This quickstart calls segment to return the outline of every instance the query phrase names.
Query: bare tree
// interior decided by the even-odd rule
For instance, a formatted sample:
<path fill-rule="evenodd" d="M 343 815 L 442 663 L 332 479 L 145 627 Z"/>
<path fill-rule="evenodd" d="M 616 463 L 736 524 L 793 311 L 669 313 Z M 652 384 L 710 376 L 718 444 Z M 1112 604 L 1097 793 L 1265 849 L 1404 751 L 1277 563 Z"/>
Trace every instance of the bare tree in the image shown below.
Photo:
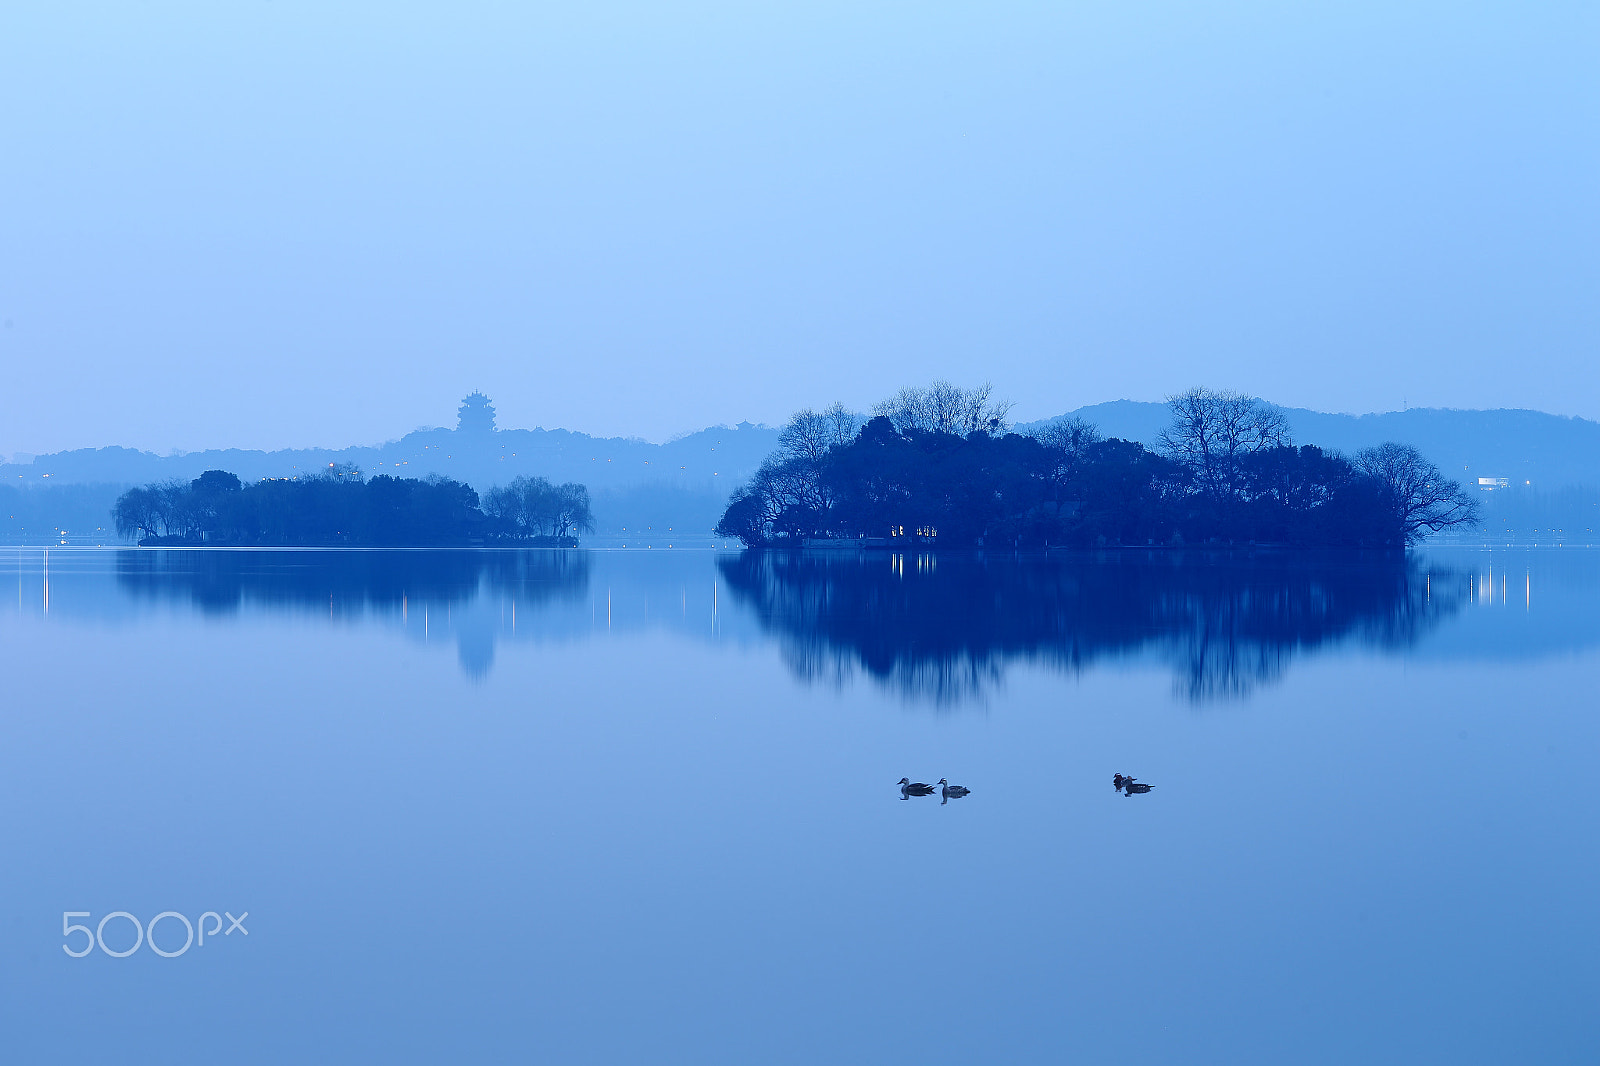
<path fill-rule="evenodd" d="M 785 460 L 800 460 L 812 463 L 820 463 L 830 446 L 834 443 L 832 423 L 826 414 L 819 413 L 807 408 L 796 412 L 781 431 L 779 439 L 778 454 Z"/>
<path fill-rule="evenodd" d="M 1105 439 L 1097 425 L 1081 417 L 1060 418 L 1034 430 L 1031 434 L 1047 448 L 1068 452 L 1079 452 L 1090 445 Z"/>
<path fill-rule="evenodd" d="M 977 431 L 998 436 L 1011 428 L 1007 417 L 1012 406 L 1011 402 L 994 399 L 991 385 L 987 383 L 972 389 L 964 389 L 944 380 L 937 380 L 927 387 L 907 387 L 893 397 L 874 406 L 873 414 L 889 418 L 899 433 L 913 431 L 942 432 L 965 436 Z"/>
<path fill-rule="evenodd" d="M 804 461 L 775 461 L 770 457 L 757 472 L 755 482 L 766 501 L 766 509 L 780 530 L 792 536 L 802 536 L 815 532 L 823 524 L 832 502 L 821 483 L 820 468 Z"/>
<path fill-rule="evenodd" d="M 764 462 L 750 488 L 762 499 L 758 509 L 750 512 L 770 515 L 765 521 L 773 523 L 783 516 L 810 527 L 823 525 L 833 502 L 825 486 L 823 476 L 824 462 L 831 449 L 849 445 L 859 430 L 859 418 L 839 402 L 821 412 L 805 409 L 794 414 L 781 432 L 777 451 Z M 797 527 L 791 533 L 801 535 L 807 531 Z"/>
<path fill-rule="evenodd" d="M 749 483 L 736 490 L 731 497 L 729 506 L 714 532 L 721 536 L 734 536 L 744 541 L 747 546 L 768 543 L 777 532 L 793 533 L 792 507 L 803 502 L 804 481 L 785 469 L 798 465 L 795 460 L 780 461 L 769 455 Z"/>
<path fill-rule="evenodd" d="M 299 475 L 299 479 L 308 481 L 347 482 L 361 484 L 365 482 L 365 476 L 357 464 L 346 462 L 339 463 L 329 462 L 326 467 L 320 467 Z"/>
<path fill-rule="evenodd" d="M 1196 387 L 1167 399 L 1173 420 L 1158 442 L 1166 455 L 1188 467 L 1204 492 L 1217 497 L 1231 496 L 1237 491 L 1244 455 L 1293 444 L 1287 419 L 1278 408 L 1242 393 Z"/>
<path fill-rule="evenodd" d="M 859 431 L 862 419 L 838 402 L 821 412 L 805 408 L 793 414 L 781 432 L 776 456 L 780 461 L 799 460 L 819 464 L 831 448 L 845 446 L 851 443 Z"/>
<path fill-rule="evenodd" d="M 1045 449 L 1052 461 L 1050 479 L 1059 490 L 1065 488 L 1077 474 L 1082 465 L 1086 449 L 1104 439 L 1098 426 L 1080 417 L 1060 418 L 1030 433 Z"/>
<path fill-rule="evenodd" d="M 1391 441 L 1356 453 L 1355 464 L 1359 470 L 1383 484 L 1390 494 L 1407 543 L 1416 543 L 1428 534 L 1453 526 L 1476 521 L 1479 511 L 1479 501 L 1467 494 L 1459 483 L 1446 477 L 1413 446 Z"/>
<path fill-rule="evenodd" d="M 821 413 L 822 417 L 827 421 L 829 446 L 842 446 L 850 444 L 858 434 L 861 427 L 862 420 L 857 414 L 849 410 L 842 403 L 836 402 Z"/>

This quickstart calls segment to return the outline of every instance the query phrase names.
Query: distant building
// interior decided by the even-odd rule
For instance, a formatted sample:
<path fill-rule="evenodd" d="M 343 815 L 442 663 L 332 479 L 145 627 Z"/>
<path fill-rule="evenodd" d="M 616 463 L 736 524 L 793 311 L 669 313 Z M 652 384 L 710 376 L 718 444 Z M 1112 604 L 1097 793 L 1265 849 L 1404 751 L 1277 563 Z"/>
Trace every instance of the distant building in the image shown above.
<path fill-rule="evenodd" d="M 1478 488 L 1483 491 L 1494 491 L 1498 489 L 1508 488 L 1510 484 L 1509 478 L 1499 477 L 1478 477 Z"/>
<path fill-rule="evenodd" d="M 457 431 L 467 433 L 489 433 L 495 430 L 495 409 L 487 396 L 476 390 L 463 399 L 458 410 L 458 420 Z"/>

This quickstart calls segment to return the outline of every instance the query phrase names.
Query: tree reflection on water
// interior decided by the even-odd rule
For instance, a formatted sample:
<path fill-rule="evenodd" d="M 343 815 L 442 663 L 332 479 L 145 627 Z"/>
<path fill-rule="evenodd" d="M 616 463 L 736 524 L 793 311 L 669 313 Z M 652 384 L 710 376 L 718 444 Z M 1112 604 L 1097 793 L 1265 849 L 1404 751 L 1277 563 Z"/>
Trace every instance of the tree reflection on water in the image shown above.
<path fill-rule="evenodd" d="M 1465 577 L 1398 553 L 1190 552 L 1053 554 L 748 552 L 718 561 L 726 582 L 781 642 L 787 662 L 799 678 L 842 684 L 858 670 L 914 699 L 948 704 L 980 695 L 1001 679 L 1005 665 L 1021 659 L 1076 673 L 1103 659 L 1140 655 L 1171 663 L 1178 692 L 1193 702 L 1240 697 L 1281 675 L 1293 657 L 1349 642 L 1383 648 L 1405 648 L 1465 603 Z"/>
<path fill-rule="evenodd" d="M 227 615 L 255 607 L 311 613 L 344 620 L 376 615 L 417 618 L 425 635 L 429 610 L 458 643 L 462 668 L 473 677 L 485 677 L 493 660 L 498 623 L 484 611 L 484 592 L 495 602 L 518 600 L 527 608 L 580 600 L 587 594 L 591 565 L 589 553 L 565 550 L 295 550 L 291 551 L 162 549 L 118 552 L 117 584 L 125 592 L 141 598 L 190 604 L 210 615 Z"/>
<path fill-rule="evenodd" d="M 1404 649 L 1469 602 L 1472 576 L 1401 553 L 1306 553 L 1263 551 L 1114 552 L 1049 554 L 756 552 L 714 556 L 695 552 L 653 556 L 575 551 L 261 551 L 149 549 L 117 553 L 116 586 L 135 601 L 181 603 L 215 616 L 262 610 L 341 622 L 367 618 L 425 642 L 447 639 L 457 645 L 464 671 L 486 677 L 500 641 L 588 640 L 597 634 L 663 628 L 713 642 L 773 639 L 795 677 L 843 685 L 860 673 L 917 702 L 948 704 L 983 696 L 1020 660 L 1075 674 L 1100 663 L 1135 658 L 1171 669 L 1179 695 L 1196 702 L 1239 697 L 1280 676 L 1296 656 L 1343 647 Z M 715 589 L 729 593 L 719 615 Z"/>
<path fill-rule="evenodd" d="M 305 550 L 283 551 L 239 550 L 202 551 L 175 549 L 118 552 L 117 583 L 127 592 L 152 598 L 188 601 L 210 613 L 232 613 L 249 602 L 280 607 L 302 607 L 347 614 L 368 609 L 391 610 L 413 605 L 445 606 L 472 602 L 486 583 L 490 591 L 521 594 L 532 601 L 580 597 L 587 588 L 589 557 L 580 551 L 505 551 Z"/>

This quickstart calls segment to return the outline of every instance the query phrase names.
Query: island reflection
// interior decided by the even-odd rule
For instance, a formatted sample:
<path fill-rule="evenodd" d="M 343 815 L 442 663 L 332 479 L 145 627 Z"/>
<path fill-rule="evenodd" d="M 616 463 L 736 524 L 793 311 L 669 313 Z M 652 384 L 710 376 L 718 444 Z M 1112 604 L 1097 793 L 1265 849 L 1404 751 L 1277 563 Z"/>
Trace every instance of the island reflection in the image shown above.
<path fill-rule="evenodd" d="M 1037 663 L 1072 675 L 1100 664 L 1137 660 L 1171 672 L 1178 697 L 1195 702 L 1240 697 L 1281 676 L 1295 657 L 1343 647 L 1405 650 L 1472 601 L 1474 574 L 1404 553 L 1159 552 L 1115 551 L 1063 554 L 749 552 L 718 556 L 692 552 L 648 556 L 559 550 L 240 550 L 143 549 L 117 552 L 114 571 L 121 599 L 186 607 L 214 617 L 260 612 L 299 615 L 309 622 L 379 624 L 421 643 L 453 643 L 468 676 L 487 677 L 500 643 L 567 641 L 660 628 L 714 643 L 776 643 L 791 673 L 805 683 L 846 684 L 859 674 L 919 704 L 948 705 L 985 697 L 1014 663 Z M 93 602 L 61 586 L 57 603 Z"/>
<path fill-rule="evenodd" d="M 588 585 L 589 557 L 580 551 L 504 551 L 306 550 L 284 551 L 238 550 L 200 551 L 173 549 L 118 552 L 117 582 L 127 592 L 144 597 L 185 601 L 211 613 L 233 613 L 249 602 L 280 607 L 304 607 L 348 613 L 359 610 L 404 608 L 407 604 L 444 606 L 472 602 L 485 584 L 494 592 L 521 594 L 531 601 L 580 597 Z"/>
<path fill-rule="evenodd" d="M 1406 648 L 1465 603 L 1465 577 L 1400 553 L 1190 552 L 1114 552 L 987 556 L 981 553 L 892 553 L 750 552 L 718 561 L 725 581 L 779 641 L 796 677 L 842 685 L 858 670 L 915 701 L 951 704 L 982 695 L 1013 661 L 1039 662 L 1073 674 L 1112 657 L 1148 656 L 1172 665 L 1177 693 L 1193 702 L 1239 697 L 1280 676 L 1293 656 L 1348 642 L 1385 649 Z"/>
<path fill-rule="evenodd" d="M 496 638 L 502 622 L 483 609 L 486 603 L 519 602 L 527 609 L 582 600 L 588 592 L 591 564 L 589 553 L 572 550 L 159 550 L 119 551 L 115 575 L 121 591 L 138 599 L 188 604 L 209 615 L 231 615 L 252 607 L 303 612 L 343 620 L 374 616 L 391 616 L 410 631 L 412 621 L 426 640 L 429 611 L 435 615 L 434 628 L 457 641 L 462 669 L 473 678 L 486 676 L 493 661 Z"/>

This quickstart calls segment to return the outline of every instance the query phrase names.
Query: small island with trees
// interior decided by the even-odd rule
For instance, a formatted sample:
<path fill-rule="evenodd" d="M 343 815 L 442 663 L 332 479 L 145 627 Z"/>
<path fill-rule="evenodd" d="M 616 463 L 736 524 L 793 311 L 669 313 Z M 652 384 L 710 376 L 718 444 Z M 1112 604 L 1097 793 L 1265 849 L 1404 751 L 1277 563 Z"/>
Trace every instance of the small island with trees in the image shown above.
<path fill-rule="evenodd" d="M 365 479 L 354 466 L 335 464 L 316 475 L 265 479 L 246 486 L 231 472 L 211 469 L 188 483 L 177 481 L 132 488 L 118 498 L 112 513 L 119 534 L 146 546 L 458 547 L 491 545 L 577 547 L 577 534 L 594 530 L 587 487 L 573 483 L 554 485 L 544 478 L 521 477 L 482 496 L 466 484 L 439 476 L 411 479 L 380 475 Z"/>
<path fill-rule="evenodd" d="M 1278 408 L 1242 394 L 1197 388 L 1169 398 L 1170 423 L 1153 450 L 1138 442 L 1104 438 L 1096 426 L 1077 418 L 1059 419 L 1016 433 L 988 385 L 972 390 L 937 381 L 927 388 L 905 388 L 862 418 L 840 405 L 795 413 L 753 478 L 733 493 L 714 532 L 752 547 L 856 547 L 1051 548 L 1229 546 L 1404 548 L 1433 533 L 1475 521 L 1479 502 L 1409 445 L 1391 442 L 1346 455 L 1293 441 L 1287 419 Z M 227 470 L 129 489 L 117 500 L 112 513 L 118 533 L 145 546 L 457 547 L 490 545 L 571 547 L 595 526 L 587 487 L 522 475 L 483 494 L 450 477 L 365 477 L 354 465 L 334 463 L 314 475 L 263 479 L 248 485 Z M 492 409 L 469 396 L 461 417 L 492 421 Z"/>
<path fill-rule="evenodd" d="M 1243 394 L 1196 388 L 1169 398 L 1172 419 L 1155 452 L 1136 442 L 1103 438 L 1095 426 L 1078 419 L 1057 420 L 1025 434 L 1010 431 L 1008 404 L 994 400 L 988 385 L 972 390 L 937 381 L 929 388 L 909 388 L 877 406 L 865 421 L 837 404 L 825 411 L 800 410 L 785 426 L 778 449 L 731 499 L 716 532 L 755 547 L 928 545 L 1008 548 L 1217 545 L 1400 548 L 1476 518 L 1479 504 L 1410 445 L 1388 443 L 1348 456 L 1293 442 L 1286 418 L 1276 408 Z"/>

